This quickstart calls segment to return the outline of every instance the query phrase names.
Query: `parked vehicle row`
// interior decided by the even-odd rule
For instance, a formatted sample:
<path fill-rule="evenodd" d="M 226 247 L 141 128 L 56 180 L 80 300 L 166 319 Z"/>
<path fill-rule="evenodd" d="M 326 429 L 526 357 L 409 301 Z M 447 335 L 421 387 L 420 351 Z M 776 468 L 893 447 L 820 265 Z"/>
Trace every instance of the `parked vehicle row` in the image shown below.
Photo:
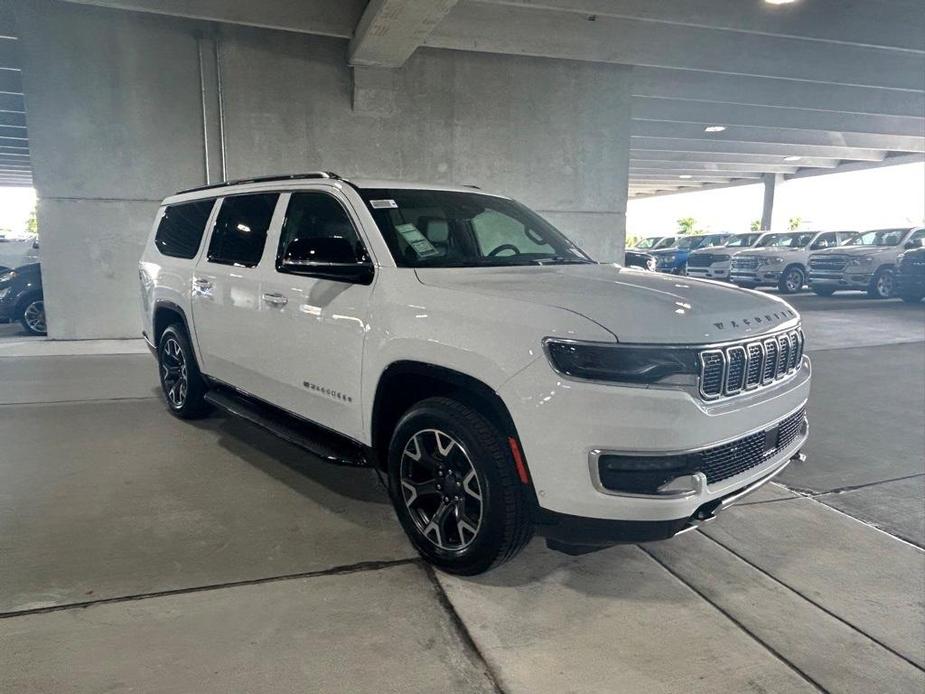
<path fill-rule="evenodd" d="M 477 574 L 515 555 L 537 531 L 553 549 L 578 554 L 615 543 L 664 539 L 700 526 L 798 460 L 809 430 L 805 410 L 812 375 L 798 313 L 781 299 L 711 282 L 679 282 L 656 273 L 596 263 L 544 219 L 510 198 L 462 187 L 344 179 L 321 172 L 211 186 L 178 194 L 163 201 L 139 264 L 144 335 L 155 354 L 166 405 L 179 418 L 203 416 L 211 404 L 248 419 L 334 463 L 377 466 L 386 474 L 397 517 L 415 548 L 432 563 L 454 573 Z"/>
<path fill-rule="evenodd" d="M 911 289 L 903 295 L 899 290 L 900 255 L 925 244 L 925 228 L 891 228 L 865 232 L 847 231 L 797 231 L 777 233 L 715 234 L 675 237 L 656 237 L 647 245 L 660 248 L 652 252 L 656 257 L 658 271 L 709 279 L 729 281 L 743 288 L 774 287 L 783 294 L 793 294 L 807 286 L 819 296 L 828 296 L 839 290 L 863 290 L 873 299 L 916 295 Z M 910 256 L 909 268 L 917 268 L 913 261 L 916 255 Z M 915 279 L 908 279 L 907 286 L 915 285 Z"/>

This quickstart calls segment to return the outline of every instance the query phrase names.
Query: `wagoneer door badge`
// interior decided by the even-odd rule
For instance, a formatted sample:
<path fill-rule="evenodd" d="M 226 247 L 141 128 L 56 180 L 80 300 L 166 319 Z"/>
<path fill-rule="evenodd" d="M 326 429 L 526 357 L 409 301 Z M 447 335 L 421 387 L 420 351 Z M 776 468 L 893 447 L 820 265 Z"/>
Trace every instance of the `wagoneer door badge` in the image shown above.
<path fill-rule="evenodd" d="M 727 327 L 732 328 L 749 327 L 755 324 L 759 324 L 770 323 L 796 317 L 795 311 L 789 309 L 781 309 L 780 311 L 763 315 L 737 319 L 726 322 L 717 322 L 713 324 L 717 329 L 722 330 L 726 329 Z"/>
<path fill-rule="evenodd" d="M 352 402 L 352 397 L 332 389 L 315 384 L 307 381 L 303 381 L 303 386 L 314 393 L 327 397 L 331 399 L 343 402 Z"/>

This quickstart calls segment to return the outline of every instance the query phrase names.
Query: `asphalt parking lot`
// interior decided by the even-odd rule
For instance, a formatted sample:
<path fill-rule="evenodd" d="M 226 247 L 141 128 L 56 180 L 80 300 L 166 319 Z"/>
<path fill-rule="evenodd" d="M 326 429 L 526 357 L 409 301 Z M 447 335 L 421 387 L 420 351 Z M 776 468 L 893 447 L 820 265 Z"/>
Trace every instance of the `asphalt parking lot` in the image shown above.
<path fill-rule="evenodd" d="M 245 423 L 217 415 L 192 425 L 170 417 L 159 400 L 153 361 L 133 343 L 72 347 L 17 339 L 15 325 L 0 330 L 0 439 L 0 692 L 227 692 L 231 691 L 468 692 L 922 692 L 925 686 L 925 307 L 869 300 L 858 294 L 821 298 L 805 293 L 792 300 L 802 312 L 814 373 L 807 461 L 701 530 L 663 543 L 615 548 L 575 558 L 553 553 L 538 539 L 511 564 L 469 580 L 436 573 L 414 558 L 373 471 L 331 467 Z"/>

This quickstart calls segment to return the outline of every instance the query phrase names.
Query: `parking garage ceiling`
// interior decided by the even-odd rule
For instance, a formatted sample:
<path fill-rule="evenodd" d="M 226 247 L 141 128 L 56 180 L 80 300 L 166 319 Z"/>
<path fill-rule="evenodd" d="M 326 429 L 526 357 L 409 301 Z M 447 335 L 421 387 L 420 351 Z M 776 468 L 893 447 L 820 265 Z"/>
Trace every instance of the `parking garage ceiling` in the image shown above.
<path fill-rule="evenodd" d="M 0 186 L 32 186 L 31 163 L 25 117 L 25 110 L 21 75 L 15 33 L 12 29 L 12 21 L 8 8 L 0 5 Z"/>
<path fill-rule="evenodd" d="M 771 173 L 794 177 L 922 159 L 925 152 L 925 3 L 916 0 L 586 0 L 355 0 L 70 0 L 89 4 L 350 38 L 349 61 L 354 66 L 400 67 L 419 46 L 633 65 L 633 116 L 629 191 L 632 198 L 695 188 L 745 184 Z M 30 172 L 21 83 L 15 60 L 15 42 L 6 39 L 0 47 L 0 161 L 3 180 L 29 180 Z"/>

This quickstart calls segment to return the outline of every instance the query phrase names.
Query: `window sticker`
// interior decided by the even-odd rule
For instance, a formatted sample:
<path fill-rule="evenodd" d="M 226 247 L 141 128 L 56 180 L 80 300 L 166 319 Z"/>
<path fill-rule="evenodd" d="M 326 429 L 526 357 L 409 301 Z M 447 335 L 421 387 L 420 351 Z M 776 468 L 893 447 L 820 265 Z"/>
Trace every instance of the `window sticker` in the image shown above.
<path fill-rule="evenodd" d="M 411 223 L 404 224 L 396 225 L 396 229 L 402 236 L 420 258 L 424 258 L 440 254 L 439 252 L 427 238 Z"/>
<path fill-rule="evenodd" d="M 383 200 L 369 200 L 370 204 L 373 209 L 397 209 L 398 206 L 395 200 L 391 199 L 387 199 Z"/>

